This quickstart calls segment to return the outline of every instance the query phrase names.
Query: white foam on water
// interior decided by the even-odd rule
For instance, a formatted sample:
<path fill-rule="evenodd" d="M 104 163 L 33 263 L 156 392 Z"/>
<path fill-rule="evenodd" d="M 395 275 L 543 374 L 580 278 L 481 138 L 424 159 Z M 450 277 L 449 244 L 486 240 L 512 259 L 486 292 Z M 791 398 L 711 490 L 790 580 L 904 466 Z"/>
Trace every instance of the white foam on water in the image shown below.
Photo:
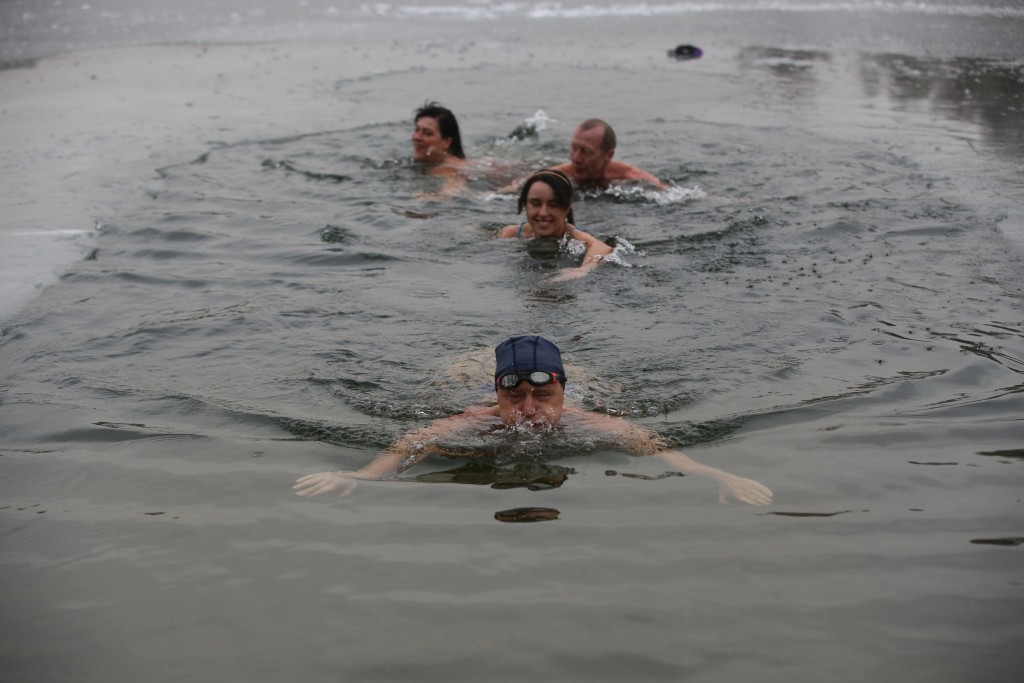
<path fill-rule="evenodd" d="M 524 123 L 533 127 L 538 131 L 545 130 L 550 123 L 558 123 L 557 119 L 549 117 L 543 109 L 538 109 L 533 115 L 525 118 Z"/>
<path fill-rule="evenodd" d="M 643 252 L 639 252 L 631 243 L 621 236 L 616 236 L 615 241 L 615 246 L 612 253 L 604 257 L 604 261 L 619 266 L 632 269 L 635 265 L 631 263 L 624 257 L 637 255 L 644 256 Z"/>
<path fill-rule="evenodd" d="M 684 203 L 691 201 L 705 199 L 708 195 L 698 184 L 688 188 L 676 185 L 671 185 L 664 189 L 659 189 L 644 185 L 614 185 L 603 192 L 607 194 L 622 199 L 644 200 L 661 205 Z"/>

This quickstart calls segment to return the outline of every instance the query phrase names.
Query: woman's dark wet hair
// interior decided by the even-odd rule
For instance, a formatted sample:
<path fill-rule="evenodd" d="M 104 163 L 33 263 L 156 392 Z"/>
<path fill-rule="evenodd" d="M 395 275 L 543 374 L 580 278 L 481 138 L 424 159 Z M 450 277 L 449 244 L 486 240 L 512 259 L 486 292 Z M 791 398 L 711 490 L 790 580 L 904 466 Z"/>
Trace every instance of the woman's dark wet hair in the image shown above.
<path fill-rule="evenodd" d="M 460 131 L 457 120 L 452 111 L 433 101 L 429 101 L 415 111 L 414 122 L 425 116 L 433 118 L 437 121 L 442 139 L 450 138 L 452 142 L 448 152 L 454 156 L 465 159 L 465 154 L 462 147 Z"/>
<path fill-rule="evenodd" d="M 556 205 L 569 210 L 565 220 L 571 224 L 575 225 L 572 207 L 573 186 L 568 176 L 561 171 L 552 169 L 544 169 L 531 174 L 524 182 L 520 192 L 517 208 L 517 213 L 521 213 L 526 205 L 528 193 L 531 187 L 535 182 L 542 181 L 551 188 L 555 198 Z"/>

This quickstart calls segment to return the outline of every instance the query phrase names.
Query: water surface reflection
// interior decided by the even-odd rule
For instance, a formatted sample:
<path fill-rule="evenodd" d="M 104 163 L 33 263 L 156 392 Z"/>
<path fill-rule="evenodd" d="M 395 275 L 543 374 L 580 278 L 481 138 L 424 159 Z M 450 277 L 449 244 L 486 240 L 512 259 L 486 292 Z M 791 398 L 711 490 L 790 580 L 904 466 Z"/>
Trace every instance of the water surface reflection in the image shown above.
<path fill-rule="evenodd" d="M 862 55 L 860 73 L 865 95 L 870 99 L 887 96 L 899 108 L 905 109 L 926 106 L 933 114 L 979 126 L 990 151 L 1012 159 L 1024 158 L 1024 64 L 997 60 L 974 58 L 937 59 L 896 54 Z"/>
<path fill-rule="evenodd" d="M 927 111 L 942 118 L 979 126 L 987 149 L 1009 159 L 1024 158 L 1024 63 L 999 59 L 968 57 L 937 58 L 893 53 L 861 53 L 851 68 L 867 104 L 878 99 L 900 111 Z M 845 68 L 841 57 L 823 49 L 792 49 L 770 46 L 752 46 L 740 51 L 738 60 L 742 68 L 768 78 L 766 98 L 804 101 L 809 104 L 819 97 L 838 97 L 829 90 L 844 78 L 840 71 Z"/>

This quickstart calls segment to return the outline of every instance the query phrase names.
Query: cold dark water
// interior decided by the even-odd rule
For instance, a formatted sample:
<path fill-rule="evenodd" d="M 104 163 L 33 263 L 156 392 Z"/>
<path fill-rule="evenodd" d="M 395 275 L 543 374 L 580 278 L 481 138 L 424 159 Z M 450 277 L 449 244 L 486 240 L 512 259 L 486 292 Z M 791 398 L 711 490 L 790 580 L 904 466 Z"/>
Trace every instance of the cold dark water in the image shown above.
<path fill-rule="evenodd" d="M 676 62 L 664 56 L 681 32 L 657 17 L 587 14 L 568 54 L 547 42 L 565 31 L 537 20 L 477 19 L 474 38 L 436 42 L 393 10 L 370 29 L 398 27 L 419 39 L 382 50 L 379 68 L 316 93 L 309 106 L 356 110 L 352 117 L 299 134 L 245 140 L 220 131 L 198 156 L 167 148 L 145 178 L 124 177 L 126 201 L 101 219 L 96 249 L 3 326 L 0 523 L 4 593 L 0 667 L 6 680 L 522 680 L 1008 681 L 1021 666 L 1024 414 L 1024 255 L 1020 205 L 1024 151 L 1024 67 L 1010 49 L 1023 19 L 1004 4 L 930 3 L 931 12 L 804 10 L 737 14 L 735 6 L 690 16 L 707 52 L 699 62 Z M 719 504 L 711 481 L 663 475 L 663 464 L 567 440 L 500 467 L 437 459 L 415 467 L 399 482 L 362 483 L 350 498 L 299 499 L 290 489 L 295 477 L 325 469 L 359 468 L 399 435 L 484 396 L 490 346 L 517 332 L 545 334 L 580 371 L 571 392 L 584 407 L 621 414 L 662 433 L 698 460 L 765 483 L 776 493 L 770 508 Z M 595 113 L 615 123 L 623 157 L 671 183 L 668 192 L 624 190 L 577 198 L 577 223 L 618 243 L 617 260 L 578 281 L 551 286 L 542 280 L 572 257 L 531 253 L 523 244 L 491 239 L 497 227 L 515 221 L 513 197 L 493 192 L 499 179 L 566 158 L 572 125 Z M 407 163 L 410 111 L 430 97 L 457 110 L 471 157 L 483 160 L 465 195 L 450 201 L 429 197 L 437 184 Z M 539 108 L 554 120 L 537 137 L 514 143 L 506 136 Z M 924 47 L 941 32 L 961 37 Z"/>

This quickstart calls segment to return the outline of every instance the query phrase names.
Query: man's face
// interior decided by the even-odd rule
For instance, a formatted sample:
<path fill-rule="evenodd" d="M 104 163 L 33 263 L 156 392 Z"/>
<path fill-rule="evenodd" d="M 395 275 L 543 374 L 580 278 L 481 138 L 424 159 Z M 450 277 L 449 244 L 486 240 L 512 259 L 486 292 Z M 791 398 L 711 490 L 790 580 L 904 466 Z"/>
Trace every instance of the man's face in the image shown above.
<path fill-rule="evenodd" d="M 505 426 L 547 427 L 558 423 L 561 416 L 564 399 L 564 390 L 560 381 L 541 386 L 536 386 L 524 381 L 512 389 L 497 388 L 497 399 L 500 419 Z"/>
<path fill-rule="evenodd" d="M 594 182 L 604 182 L 604 175 L 605 169 L 613 156 L 614 150 L 603 150 L 602 141 L 604 134 L 604 127 L 599 125 L 588 130 L 576 129 L 571 142 L 570 157 L 574 179 L 579 183 Z"/>

